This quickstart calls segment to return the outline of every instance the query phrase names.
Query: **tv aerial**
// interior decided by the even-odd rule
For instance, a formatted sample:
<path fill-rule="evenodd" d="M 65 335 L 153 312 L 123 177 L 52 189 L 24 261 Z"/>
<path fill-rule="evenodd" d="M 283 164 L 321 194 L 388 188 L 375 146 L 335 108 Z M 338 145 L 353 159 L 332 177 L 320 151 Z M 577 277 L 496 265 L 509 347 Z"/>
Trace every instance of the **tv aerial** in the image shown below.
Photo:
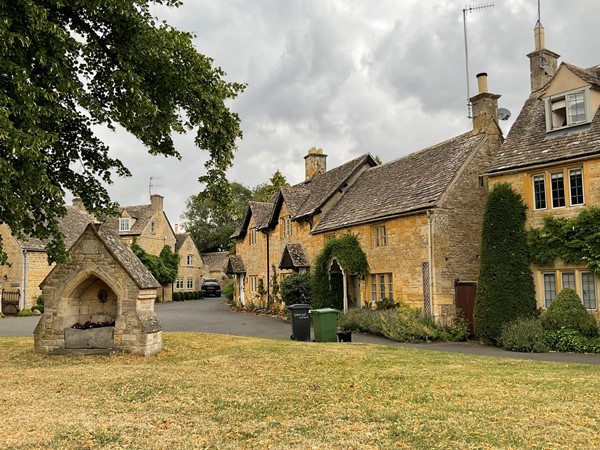
<path fill-rule="evenodd" d="M 468 118 L 472 118 L 472 112 L 471 107 L 472 107 L 470 99 L 469 69 L 468 51 L 467 28 L 467 24 L 466 17 L 467 13 L 471 13 L 482 10 L 487 9 L 493 8 L 495 4 L 492 3 L 488 4 L 472 6 L 467 6 L 462 10 L 463 16 L 464 35 L 465 55 L 466 78 L 467 90 L 467 100 Z"/>
<path fill-rule="evenodd" d="M 160 187 L 163 185 L 153 183 L 153 180 L 161 179 L 164 177 L 157 176 L 159 177 L 155 177 L 151 176 L 149 180 L 149 195 L 152 196 L 152 188 L 156 187 Z"/>

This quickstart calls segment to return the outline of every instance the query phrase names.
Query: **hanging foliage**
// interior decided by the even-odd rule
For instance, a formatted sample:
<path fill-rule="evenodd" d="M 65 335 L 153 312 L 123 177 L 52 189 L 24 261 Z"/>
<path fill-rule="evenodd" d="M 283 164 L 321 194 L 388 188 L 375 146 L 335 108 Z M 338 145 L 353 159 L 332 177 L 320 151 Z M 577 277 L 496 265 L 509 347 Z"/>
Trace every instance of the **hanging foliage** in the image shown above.
<path fill-rule="evenodd" d="M 176 281 L 179 265 L 179 255 L 177 252 L 173 252 L 169 246 L 164 247 L 159 256 L 149 254 L 136 243 L 131 244 L 131 248 L 134 253 L 148 269 L 159 283 L 163 286 L 172 283 Z"/>
<path fill-rule="evenodd" d="M 600 208 L 594 207 L 582 210 L 577 217 L 569 219 L 565 218 L 545 217 L 543 227 L 530 230 L 529 235 L 529 242 L 531 259 L 533 263 L 543 266 L 552 266 L 556 258 L 561 258 L 566 264 L 578 264 L 585 263 L 590 271 L 596 274 L 600 274 Z"/>
<path fill-rule="evenodd" d="M 315 262 L 312 283 L 312 304 L 314 308 L 319 308 L 328 307 L 342 309 L 343 289 L 343 285 L 340 281 L 340 277 L 330 276 L 329 269 L 334 258 L 347 275 L 367 275 L 369 272 L 369 266 L 366 255 L 361 248 L 358 240 L 355 235 L 348 234 L 328 241 L 323 249 L 317 257 Z"/>

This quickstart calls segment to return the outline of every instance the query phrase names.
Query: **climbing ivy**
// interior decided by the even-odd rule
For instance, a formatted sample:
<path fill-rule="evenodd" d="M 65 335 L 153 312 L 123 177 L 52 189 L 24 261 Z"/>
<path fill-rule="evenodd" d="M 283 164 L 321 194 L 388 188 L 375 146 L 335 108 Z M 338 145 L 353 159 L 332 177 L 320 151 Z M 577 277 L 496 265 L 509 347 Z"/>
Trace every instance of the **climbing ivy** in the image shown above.
<path fill-rule="evenodd" d="M 136 243 L 135 242 L 131 245 L 131 249 L 162 286 L 175 282 L 177 276 L 179 265 L 179 255 L 177 252 L 173 252 L 169 246 L 165 246 L 158 256 L 149 254 Z"/>
<path fill-rule="evenodd" d="M 548 216 L 544 218 L 544 227 L 529 230 L 529 242 L 531 261 L 536 264 L 544 266 L 552 266 L 556 258 L 561 258 L 565 263 L 572 264 L 586 263 L 589 270 L 596 274 L 600 274 L 600 208 L 593 207 L 582 210 L 575 218 L 559 218 Z"/>
<path fill-rule="evenodd" d="M 314 308 L 318 308 L 329 307 L 341 309 L 342 307 L 343 293 L 342 295 L 343 286 L 337 277 L 330 277 L 329 271 L 330 263 L 334 257 L 347 274 L 358 274 L 367 275 L 369 272 L 369 266 L 366 255 L 361 248 L 358 240 L 355 235 L 348 234 L 328 241 L 323 249 L 316 258 L 312 280 L 312 304 Z"/>

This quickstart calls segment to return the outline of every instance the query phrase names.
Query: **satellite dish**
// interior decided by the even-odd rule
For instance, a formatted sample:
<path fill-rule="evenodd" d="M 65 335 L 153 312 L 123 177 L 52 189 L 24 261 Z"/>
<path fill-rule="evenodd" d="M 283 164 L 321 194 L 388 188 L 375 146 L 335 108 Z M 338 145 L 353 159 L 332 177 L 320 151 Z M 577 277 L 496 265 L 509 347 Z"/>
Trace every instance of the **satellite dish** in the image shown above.
<path fill-rule="evenodd" d="M 504 108 L 499 108 L 498 111 L 498 117 L 499 119 L 504 121 L 509 119 L 511 115 L 511 113 L 508 109 Z"/>

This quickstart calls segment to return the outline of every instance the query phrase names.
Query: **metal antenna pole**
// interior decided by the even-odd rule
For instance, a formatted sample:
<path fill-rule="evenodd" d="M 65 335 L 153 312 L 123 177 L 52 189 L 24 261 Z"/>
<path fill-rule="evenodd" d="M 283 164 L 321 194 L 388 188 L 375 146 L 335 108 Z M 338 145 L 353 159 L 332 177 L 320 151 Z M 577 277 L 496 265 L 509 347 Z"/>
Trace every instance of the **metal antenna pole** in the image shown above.
<path fill-rule="evenodd" d="M 467 109 L 468 113 L 467 116 L 469 119 L 472 118 L 472 107 L 470 99 L 470 82 L 468 52 L 467 25 L 466 18 L 467 12 L 473 12 L 484 9 L 493 8 L 495 4 L 491 3 L 491 4 L 480 5 L 474 6 L 467 6 L 462 10 L 463 16 L 464 37 L 465 53 L 466 80 L 467 90 Z"/>

